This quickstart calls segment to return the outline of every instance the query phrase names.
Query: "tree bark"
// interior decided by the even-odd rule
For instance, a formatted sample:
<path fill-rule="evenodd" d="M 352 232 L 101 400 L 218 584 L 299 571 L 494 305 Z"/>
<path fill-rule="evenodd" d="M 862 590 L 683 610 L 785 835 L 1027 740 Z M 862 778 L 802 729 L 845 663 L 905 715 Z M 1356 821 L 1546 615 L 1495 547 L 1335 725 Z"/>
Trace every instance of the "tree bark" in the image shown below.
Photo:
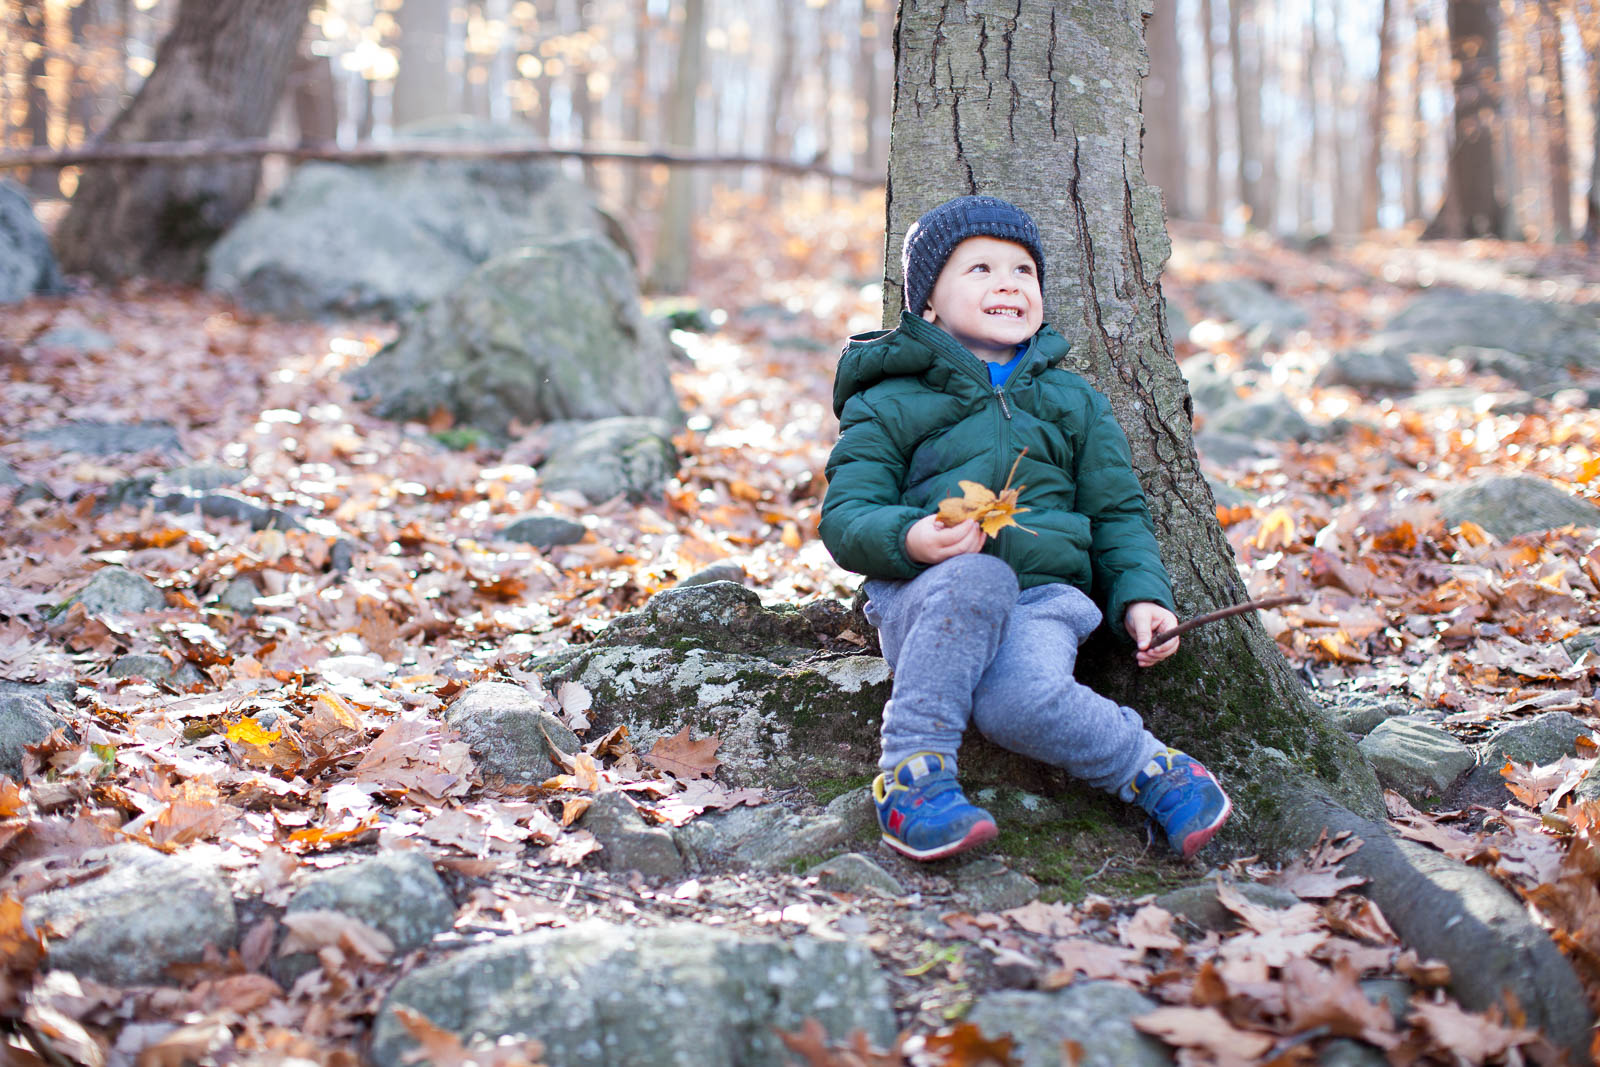
<path fill-rule="evenodd" d="M 1507 210 L 1496 186 L 1495 134 L 1501 120 L 1501 95 L 1498 79 L 1498 32 L 1495 0 L 1448 0 L 1447 14 L 1452 62 L 1455 69 L 1453 139 L 1447 163 L 1446 191 L 1443 203 L 1423 234 L 1424 238 L 1507 237 Z"/>
<path fill-rule="evenodd" d="M 405 0 L 398 10 L 399 42 L 398 69 L 393 98 L 393 122 L 396 127 L 453 113 L 459 93 L 452 91 L 454 84 L 447 66 L 451 5 L 449 0 Z"/>
<path fill-rule="evenodd" d="M 1185 131 L 1182 110 L 1183 95 L 1182 56 L 1178 27 L 1177 0 L 1156 0 L 1152 14 L 1146 19 L 1145 29 L 1149 55 L 1149 68 L 1143 83 L 1143 112 L 1145 120 L 1143 151 L 1147 176 L 1163 192 L 1168 218 L 1186 218 L 1189 214 L 1187 188 Z"/>
<path fill-rule="evenodd" d="M 680 168 L 669 176 L 666 200 L 662 210 L 648 282 L 650 291 L 669 293 L 680 292 L 687 286 L 691 258 L 690 253 L 696 184 L 693 174 Z M 694 148 L 698 95 L 704 64 L 705 40 L 705 0 L 685 0 L 683 23 L 669 117 L 669 141 L 675 147 L 686 150 Z"/>
<path fill-rule="evenodd" d="M 1378 228 L 1381 194 L 1381 174 L 1386 136 L 1387 116 L 1390 97 L 1388 82 L 1393 54 L 1393 0 L 1383 0 L 1379 22 L 1377 67 L 1374 80 L 1368 126 L 1367 158 L 1364 166 L 1360 223 L 1362 229 L 1370 231 Z"/>
<path fill-rule="evenodd" d="M 19 29 L 26 45 L 33 46 L 25 71 L 25 110 L 24 127 L 28 132 L 30 143 L 35 148 L 50 148 L 49 132 L 50 104 L 47 89 L 47 62 L 50 51 L 47 30 L 47 12 L 44 0 L 22 0 L 19 6 Z M 47 171 L 34 170 L 27 176 L 27 185 L 33 192 L 44 195 L 53 195 L 59 192 L 55 175 Z"/>
<path fill-rule="evenodd" d="M 241 0 L 219 5 L 207 0 L 182 0 L 172 29 L 160 46 L 152 74 L 102 139 L 108 143 L 263 136 L 267 131 L 294 59 L 311 0 Z M 253 200 L 260 171 L 259 159 L 217 166 L 110 166 L 85 173 L 56 235 L 56 251 L 63 268 L 113 280 L 139 274 L 185 283 L 199 279 L 207 249 Z"/>
<path fill-rule="evenodd" d="M 1126 431 L 1175 586 L 1181 617 L 1249 600 L 1193 448 L 1190 401 L 1163 315 L 1160 273 L 1170 251 L 1158 196 L 1141 171 L 1139 85 L 1143 62 L 1138 2 L 1066 6 L 1036 0 L 971 0 L 963 6 L 904 0 L 898 29 L 887 221 L 885 323 L 897 322 L 902 294 L 898 251 L 907 228 L 922 212 L 954 196 L 978 192 L 1007 198 L 1034 215 L 1043 237 L 1046 318 L 1074 343 L 1071 365 L 1105 392 Z M 1080 656 L 1091 685 L 1141 712 L 1155 734 L 1214 765 L 1239 793 L 1240 833 L 1251 834 L 1273 803 L 1252 774 L 1257 752 L 1268 747 L 1288 754 L 1348 802 L 1372 812 L 1378 796 L 1375 780 L 1345 735 L 1330 727 L 1257 619 L 1251 616 L 1220 621 L 1197 632 L 1161 667 L 1140 673 L 1126 654 L 1108 645 Z"/>
<path fill-rule="evenodd" d="M 1597 132 L 1593 139 L 1590 179 L 1586 205 L 1584 240 L 1592 254 L 1600 250 L 1600 123 L 1597 123 Z M 1593 96 L 1591 114 L 1600 119 L 1600 55 L 1591 54 L 1589 58 L 1590 82 Z"/>
<path fill-rule="evenodd" d="M 771 157 L 786 155 L 792 151 L 791 120 L 785 105 L 790 101 L 792 91 L 797 30 L 795 5 L 780 2 L 772 16 L 778 20 L 776 39 L 777 56 L 772 79 L 768 89 L 766 124 L 766 154 Z M 776 173 L 767 178 L 766 193 L 770 199 L 776 196 L 780 179 Z"/>
<path fill-rule="evenodd" d="M 1219 95 L 1217 91 L 1217 48 L 1212 0 L 1200 0 L 1200 18 L 1207 92 L 1206 111 L 1207 160 L 1205 174 L 1205 221 L 1213 225 L 1220 225 L 1222 212 L 1221 187 L 1221 111 Z"/>

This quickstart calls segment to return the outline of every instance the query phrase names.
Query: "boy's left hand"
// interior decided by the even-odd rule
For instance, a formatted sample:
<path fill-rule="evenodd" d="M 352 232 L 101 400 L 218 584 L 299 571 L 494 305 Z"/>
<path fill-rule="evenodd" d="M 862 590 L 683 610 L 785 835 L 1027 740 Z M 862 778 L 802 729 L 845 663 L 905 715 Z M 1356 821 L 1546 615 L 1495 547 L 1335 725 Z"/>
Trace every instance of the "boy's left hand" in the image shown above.
<path fill-rule="evenodd" d="M 1157 602 L 1140 601 L 1130 605 L 1125 614 L 1125 628 L 1139 650 L 1136 655 L 1138 666 L 1149 667 L 1172 655 L 1179 647 L 1181 639 L 1168 640 L 1153 648 L 1149 647 L 1152 634 L 1174 628 L 1179 624 L 1175 614 Z"/>

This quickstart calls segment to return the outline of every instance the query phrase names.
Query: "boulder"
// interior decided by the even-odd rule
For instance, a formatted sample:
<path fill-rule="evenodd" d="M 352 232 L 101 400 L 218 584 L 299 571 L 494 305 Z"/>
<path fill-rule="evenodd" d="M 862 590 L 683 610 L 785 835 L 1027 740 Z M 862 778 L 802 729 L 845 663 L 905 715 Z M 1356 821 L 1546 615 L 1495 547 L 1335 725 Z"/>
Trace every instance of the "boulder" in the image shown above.
<path fill-rule="evenodd" d="M 1297 304 L 1279 296 L 1264 283 L 1248 278 L 1237 278 L 1208 282 L 1195 291 L 1195 299 L 1211 315 L 1236 324 L 1249 333 L 1265 327 L 1263 340 L 1267 343 L 1280 343 L 1294 331 L 1305 327 L 1309 321 L 1307 313 Z"/>
<path fill-rule="evenodd" d="M 1155 1010 L 1159 1005 L 1130 987 L 1108 981 L 1080 981 L 1054 992 L 1002 991 L 980 995 L 967 1018 L 988 1038 L 1010 1035 L 1014 1042 L 1013 1056 L 1022 1067 L 1058 1067 L 1063 1063 L 1062 1044 L 1069 1040 L 1081 1046 L 1084 1054 L 1075 1062 L 1082 1067 L 1171 1067 L 1173 1056 L 1160 1041 L 1137 1030 L 1130 1020 Z"/>
<path fill-rule="evenodd" d="M 1418 387 L 1420 380 L 1406 355 L 1382 349 L 1377 350 L 1353 349 L 1333 355 L 1317 375 L 1314 383 L 1321 387 L 1342 386 L 1349 387 L 1364 396 L 1385 396 L 1411 393 Z"/>
<path fill-rule="evenodd" d="M 1379 724 L 1356 745 L 1384 785 L 1395 790 L 1414 804 L 1421 805 L 1441 797 L 1459 777 L 1472 769 L 1476 762 L 1471 750 L 1440 726 L 1408 717 L 1394 717 Z"/>
<path fill-rule="evenodd" d="M 156 450 L 179 454 L 182 450 L 176 429 L 169 423 L 153 420 L 128 423 L 105 422 L 86 420 L 68 423 L 24 434 L 27 439 L 45 442 L 60 451 L 99 455 L 125 454 Z"/>
<path fill-rule="evenodd" d="M 1485 740 L 1481 749 L 1481 763 L 1497 771 L 1508 759 L 1516 763 L 1540 765 L 1551 763 L 1577 753 L 1577 739 L 1591 735 L 1593 729 L 1582 720 L 1567 712 L 1547 712 L 1533 717 L 1508 723 L 1494 730 Z"/>
<path fill-rule="evenodd" d="M 705 814 L 672 832 L 673 840 L 690 867 L 699 870 L 734 868 L 774 871 L 787 869 L 799 861 L 829 853 L 853 842 L 860 835 L 847 819 L 834 814 L 806 817 L 774 803 L 756 807 L 739 807 L 723 813 Z"/>
<path fill-rule="evenodd" d="M 116 339 L 110 335 L 82 324 L 81 323 L 59 323 L 33 339 L 30 345 L 40 349 L 65 349 L 78 352 L 102 352 L 116 349 Z"/>
<path fill-rule="evenodd" d="M 590 921 L 568 928 L 502 938 L 416 970 L 394 985 L 373 1028 L 371 1057 L 381 1067 L 401 1067 L 416 1046 L 394 1014 L 400 1006 L 416 1011 L 447 1031 L 490 1041 L 512 1034 L 533 1038 L 544 1044 L 544 1062 L 571 1067 L 648 1064 L 664 1067 L 782 1067 L 789 1059 L 776 1031 L 796 1031 L 810 1017 L 840 1040 L 859 1028 L 880 1048 L 889 1045 L 897 1033 L 887 985 L 869 950 L 861 945 L 797 936 L 750 936 L 719 927 L 683 923 L 647 928 Z"/>
<path fill-rule="evenodd" d="M 595 698 L 589 714 L 597 731 L 625 724 L 636 749 L 646 752 L 657 740 L 690 725 L 700 737 L 714 731 L 719 737 L 720 776 L 736 785 L 782 787 L 823 778 L 854 775 L 877 765 L 879 716 L 890 689 L 890 668 L 880 656 L 826 653 L 806 614 L 790 606 L 764 607 L 756 593 L 731 581 L 672 588 L 658 593 L 639 610 L 617 618 L 588 645 L 530 663 L 552 688 L 565 680 L 581 682 Z"/>
<path fill-rule="evenodd" d="M 583 234 L 516 248 L 480 265 L 448 291 L 406 320 L 400 337 L 350 376 L 359 397 L 375 399 L 375 410 L 385 418 L 426 421 L 442 409 L 460 424 L 503 438 L 514 421 L 528 423 L 556 419 L 598 419 L 621 415 L 655 415 L 675 422 L 681 416 L 668 374 L 667 340 L 659 327 L 644 316 L 632 268 L 613 244 L 597 234 Z"/>
<path fill-rule="evenodd" d="M 573 544 L 582 540 L 587 531 L 582 523 L 552 515 L 529 515 L 514 521 L 501 532 L 500 537 L 505 540 L 528 544 L 543 550 L 560 545 Z"/>
<path fill-rule="evenodd" d="M 57 730 L 65 727 L 70 731 L 70 727 L 64 719 L 54 713 L 43 700 L 31 695 L 0 694 L 0 774 L 20 782 L 23 776 L 24 747 L 41 743 Z"/>
<path fill-rule="evenodd" d="M 206 286 L 226 293 L 246 308 L 282 316 L 373 315 L 396 318 L 416 307 L 442 297 L 481 264 L 497 255 L 559 234 L 604 233 L 606 223 L 583 186 L 561 177 L 558 166 L 546 161 L 414 160 L 371 166 L 347 166 L 313 161 L 298 167 L 277 193 L 234 225 L 209 252 Z M 480 141 L 530 137 L 525 129 L 448 119 L 434 125 L 405 127 L 399 135 Z"/>
<path fill-rule="evenodd" d="M 0 181 L 0 304 L 17 302 L 34 293 L 53 292 L 63 289 L 62 278 L 48 239 L 33 212 L 31 199 L 21 186 L 10 180 Z"/>
<path fill-rule="evenodd" d="M 1600 527 L 1600 507 L 1573 496 L 1551 483 L 1532 475 L 1490 477 L 1439 493 L 1436 500 L 1446 523 L 1453 527 L 1470 520 L 1502 541 L 1523 533 L 1539 532 L 1567 525 Z"/>
<path fill-rule="evenodd" d="M 1521 356 L 1548 375 L 1552 372 L 1569 377 L 1571 369 L 1600 370 L 1600 324 L 1593 309 L 1584 305 L 1550 303 L 1503 294 L 1437 286 L 1426 291 L 1395 315 L 1373 340 L 1370 350 L 1407 355 L 1418 352 L 1444 356 L 1460 346 L 1501 350 Z"/>
<path fill-rule="evenodd" d="M 204 679 L 194 664 L 186 660 L 175 663 L 163 655 L 152 653 L 130 653 L 119 657 L 113 661 L 107 673 L 112 679 L 142 678 L 154 682 L 164 683 L 182 688 L 203 683 Z"/>
<path fill-rule="evenodd" d="M 676 475 L 680 458 L 671 439 L 674 427 L 665 419 L 652 417 L 618 416 L 589 422 L 574 438 L 552 452 L 540 468 L 541 484 L 546 492 L 574 491 L 593 505 L 621 495 L 633 502 L 661 495 L 666 481 Z"/>
<path fill-rule="evenodd" d="M 200 962 L 209 946 L 224 957 L 236 940 L 236 922 L 233 900 L 227 885 L 214 870 L 181 855 L 166 856 L 143 846 L 118 845 L 108 853 L 109 869 L 97 878 L 27 898 L 24 915 L 35 925 L 50 924 L 62 933 L 50 940 L 50 966 L 112 985 L 148 984 L 165 980 L 171 964 Z"/>
<path fill-rule="evenodd" d="M 551 743 L 568 755 L 577 752 L 582 744 L 575 734 L 526 689 L 512 683 L 488 681 L 470 686 L 447 710 L 443 720 L 461 733 L 482 773 L 501 777 L 514 783 L 538 785 L 559 772 L 548 751 Z"/>
<path fill-rule="evenodd" d="M 420 852 L 389 852 L 313 875 L 291 897 L 286 912 L 333 911 L 356 919 L 388 936 L 398 955 L 427 945 L 436 933 L 452 928 L 456 907 L 428 858 Z M 316 966 L 313 954 L 295 953 L 277 959 L 278 977 L 288 982 Z"/>
<path fill-rule="evenodd" d="M 978 857 L 962 864 L 948 873 L 956 894 L 961 899 L 964 909 L 971 912 L 996 912 L 1023 906 L 1039 897 L 1040 887 L 1030 876 L 1009 868 L 999 860 L 988 857 Z"/>
<path fill-rule="evenodd" d="M 1206 421 L 1207 433 L 1219 433 L 1266 440 L 1305 442 L 1318 439 L 1323 431 L 1282 399 L 1268 396 L 1259 396 L 1229 405 L 1209 416 Z"/>
<path fill-rule="evenodd" d="M 852 893 L 867 891 L 879 893 L 891 897 L 900 897 L 906 892 L 900 883 L 868 856 L 858 852 L 843 854 L 817 864 L 805 871 L 807 877 L 816 879 L 819 888 Z"/>

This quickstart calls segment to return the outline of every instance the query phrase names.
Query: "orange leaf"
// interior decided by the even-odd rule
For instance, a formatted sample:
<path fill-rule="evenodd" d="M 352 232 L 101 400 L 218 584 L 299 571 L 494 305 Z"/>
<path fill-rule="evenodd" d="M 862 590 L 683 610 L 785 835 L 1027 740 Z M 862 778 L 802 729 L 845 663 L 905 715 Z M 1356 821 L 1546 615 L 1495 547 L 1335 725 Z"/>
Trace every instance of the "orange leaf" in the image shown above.
<path fill-rule="evenodd" d="M 1021 491 L 1027 486 L 1010 487 L 1011 479 L 1027 449 L 1023 449 L 1014 462 L 1001 493 L 996 494 L 980 483 L 966 480 L 958 481 L 964 496 L 947 498 L 941 502 L 937 513 L 939 522 L 947 527 L 957 525 L 970 519 L 978 522 L 987 536 L 992 537 L 1008 526 L 1034 533 L 1016 522 L 1014 516 L 1032 509 L 1017 507 Z"/>
<path fill-rule="evenodd" d="M 692 779 L 712 776 L 720 763 L 713 755 L 720 742 L 715 732 L 697 741 L 691 740 L 690 725 L 685 725 L 677 734 L 657 740 L 650 752 L 644 755 L 643 759 L 660 769 L 678 777 Z"/>
<path fill-rule="evenodd" d="M 1268 514 L 1256 534 L 1249 541 L 1255 548 L 1266 550 L 1286 548 L 1296 540 L 1298 536 L 1294 520 L 1287 509 L 1280 507 Z"/>

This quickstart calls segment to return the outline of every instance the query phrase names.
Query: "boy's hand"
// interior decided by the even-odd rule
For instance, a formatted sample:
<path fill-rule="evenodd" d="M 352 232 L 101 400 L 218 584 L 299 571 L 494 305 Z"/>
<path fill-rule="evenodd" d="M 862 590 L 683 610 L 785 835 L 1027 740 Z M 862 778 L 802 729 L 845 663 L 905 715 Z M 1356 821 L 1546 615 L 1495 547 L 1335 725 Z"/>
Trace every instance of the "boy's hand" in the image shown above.
<path fill-rule="evenodd" d="M 1173 654 L 1179 647 L 1180 639 L 1167 640 L 1154 648 L 1149 647 L 1152 634 L 1176 627 L 1179 621 L 1172 612 L 1160 604 L 1141 600 L 1130 605 L 1125 613 L 1125 628 L 1139 649 L 1136 655 L 1138 666 L 1149 667 Z"/>
<path fill-rule="evenodd" d="M 913 561 L 924 564 L 935 564 L 958 555 L 979 552 L 987 537 L 977 522 L 969 519 L 949 528 L 938 521 L 937 515 L 931 514 L 920 519 L 909 528 L 905 536 L 905 552 Z"/>

